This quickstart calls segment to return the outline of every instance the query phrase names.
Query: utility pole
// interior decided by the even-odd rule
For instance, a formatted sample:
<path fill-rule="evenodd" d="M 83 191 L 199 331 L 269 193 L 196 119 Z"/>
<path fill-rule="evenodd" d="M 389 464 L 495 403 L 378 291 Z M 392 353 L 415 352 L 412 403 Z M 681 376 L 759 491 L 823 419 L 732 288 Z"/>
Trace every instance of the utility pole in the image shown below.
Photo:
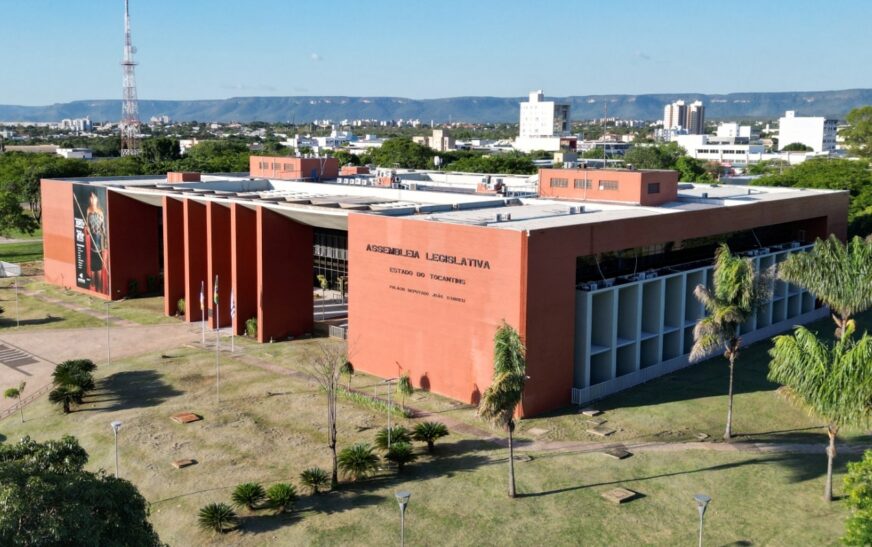
<path fill-rule="evenodd" d="M 123 71 L 123 95 L 122 118 L 119 126 L 121 134 L 121 156 L 135 156 L 140 153 L 139 142 L 139 130 L 140 124 L 135 75 L 135 64 L 133 57 L 136 50 L 132 43 L 129 10 L 129 0 L 125 0 L 124 29 L 125 34 L 124 55 L 122 63 Z"/>

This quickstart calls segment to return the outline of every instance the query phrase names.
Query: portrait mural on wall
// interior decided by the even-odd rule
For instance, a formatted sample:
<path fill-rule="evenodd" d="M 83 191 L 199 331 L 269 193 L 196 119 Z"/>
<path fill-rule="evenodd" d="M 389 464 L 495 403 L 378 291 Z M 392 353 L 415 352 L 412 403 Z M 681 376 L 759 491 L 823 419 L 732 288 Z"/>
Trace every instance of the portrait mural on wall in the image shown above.
<path fill-rule="evenodd" d="M 73 191 L 76 283 L 78 287 L 105 295 L 109 295 L 109 254 L 108 217 L 106 213 L 106 188 L 88 185 L 74 184 Z"/>

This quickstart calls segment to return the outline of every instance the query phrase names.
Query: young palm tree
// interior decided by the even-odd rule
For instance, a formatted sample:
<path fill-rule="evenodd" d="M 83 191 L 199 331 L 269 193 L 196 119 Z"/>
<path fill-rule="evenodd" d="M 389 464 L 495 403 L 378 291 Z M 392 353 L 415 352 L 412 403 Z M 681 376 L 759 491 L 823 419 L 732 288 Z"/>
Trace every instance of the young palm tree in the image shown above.
<path fill-rule="evenodd" d="M 293 485 L 285 483 L 278 483 L 269 487 L 266 491 L 266 496 L 269 506 L 273 508 L 280 513 L 290 512 L 297 498 L 297 494 L 296 489 Z"/>
<path fill-rule="evenodd" d="M 63 413 L 67 414 L 71 412 L 71 406 L 81 404 L 83 400 L 83 390 L 77 386 L 66 384 L 61 384 L 49 393 L 49 401 L 54 404 L 62 405 Z"/>
<path fill-rule="evenodd" d="M 417 456 L 414 452 L 412 445 L 407 442 L 400 442 L 396 443 L 393 443 L 385 455 L 385 459 L 392 462 L 397 465 L 398 472 L 402 472 L 406 464 L 416 460 Z"/>
<path fill-rule="evenodd" d="M 231 499 L 236 506 L 245 507 L 250 510 L 254 510 L 263 501 L 266 496 L 263 486 L 258 483 L 251 482 L 239 484 L 235 487 L 231 495 Z"/>
<path fill-rule="evenodd" d="M 26 386 L 26 382 L 22 381 L 17 388 L 9 388 L 4 391 L 4 398 L 17 400 L 19 407 L 21 422 L 24 423 L 23 410 L 23 406 L 21 403 L 21 398 L 23 395 L 24 390 Z"/>
<path fill-rule="evenodd" d="M 300 475 L 300 479 L 303 485 L 308 488 L 311 493 L 315 495 L 319 494 L 322 488 L 328 487 L 330 483 L 330 478 L 326 471 L 319 468 L 313 467 L 314 468 L 305 469 Z"/>
<path fill-rule="evenodd" d="M 409 376 L 406 372 L 399 377 L 397 384 L 397 392 L 401 398 L 401 408 L 405 410 L 405 398 L 412 395 L 414 391 L 414 389 Z"/>
<path fill-rule="evenodd" d="M 513 433 L 515 426 L 514 417 L 517 405 L 520 403 L 526 378 L 525 348 L 516 330 L 504 322 L 496 332 L 494 339 L 494 368 L 492 384 L 483 393 L 479 406 L 479 416 L 507 430 L 509 457 L 509 480 L 508 491 L 509 497 L 515 498 L 515 485 L 513 447 Z"/>
<path fill-rule="evenodd" d="M 810 251 L 792 254 L 780 265 L 778 275 L 782 280 L 800 286 L 809 291 L 833 311 L 833 319 L 836 325 L 836 337 L 840 338 L 848 323 L 854 315 L 872 307 L 872 239 L 865 240 L 856 236 L 845 245 L 833 234 L 826 240 L 817 240 Z"/>
<path fill-rule="evenodd" d="M 358 443 L 343 449 L 338 456 L 338 463 L 339 467 L 348 478 L 353 482 L 370 475 L 374 472 L 378 465 L 378 458 L 369 444 L 363 443 Z"/>
<path fill-rule="evenodd" d="M 343 365 L 340 368 L 340 374 L 347 376 L 347 385 L 346 390 L 350 392 L 352 379 L 355 373 L 354 365 L 349 361 L 345 361 Z"/>
<path fill-rule="evenodd" d="M 427 443 L 428 452 L 433 452 L 436 440 L 449 434 L 447 427 L 443 424 L 439 422 L 420 422 L 414 427 L 412 436 L 414 440 Z"/>
<path fill-rule="evenodd" d="M 399 425 L 398 426 L 394 426 L 389 429 L 385 427 L 380 429 L 376 434 L 375 439 L 375 446 L 381 450 L 388 450 L 388 433 L 390 430 L 390 441 L 392 446 L 395 443 L 411 443 L 411 432 L 403 426 Z"/>
<path fill-rule="evenodd" d="M 198 517 L 198 523 L 201 528 L 220 533 L 224 533 L 233 529 L 238 524 L 238 518 L 232 507 L 224 503 L 210 503 L 199 510 Z"/>
<path fill-rule="evenodd" d="M 698 361 L 712 354 L 716 350 L 722 347 L 729 364 L 728 399 L 728 409 L 724 440 L 729 441 L 732 436 L 733 392 L 735 363 L 742 343 L 739 333 L 739 328 L 755 311 L 757 307 L 766 297 L 766 282 L 760 278 L 751 259 L 732 255 L 727 245 L 723 243 L 716 252 L 713 273 L 713 290 L 709 290 L 705 285 L 698 285 L 694 291 L 694 295 L 705 307 L 707 314 L 699 319 L 694 329 L 694 343 L 689 357 L 692 362 Z"/>
<path fill-rule="evenodd" d="M 815 334 L 804 327 L 797 327 L 793 335 L 783 335 L 775 337 L 774 346 L 770 351 L 771 357 L 769 379 L 785 385 L 787 394 L 813 414 L 828 421 L 827 476 L 824 497 L 826 501 L 832 501 L 832 467 L 836 452 L 836 437 L 841 426 L 867 427 L 872 421 L 872 407 L 869 403 L 872 397 L 872 336 L 866 333 L 857 342 L 852 339 L 854 322 L 846 322 L 842 337 L 831 346 L 818 339 Z"/>

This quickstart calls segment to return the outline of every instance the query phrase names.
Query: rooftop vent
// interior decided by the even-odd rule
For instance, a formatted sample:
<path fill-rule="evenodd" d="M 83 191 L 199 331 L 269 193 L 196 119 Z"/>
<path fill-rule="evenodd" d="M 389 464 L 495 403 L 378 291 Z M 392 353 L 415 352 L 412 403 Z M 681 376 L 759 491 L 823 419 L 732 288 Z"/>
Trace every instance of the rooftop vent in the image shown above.
<path fill-rule="evenodd" d="M 708 196 L 708 192 L 704 192 L 701 194 L 701 198 L 704 199 L 708 199 L 709 195 Z"/>
<path fill-rule="evenodd" d="M 570 206 L 567 213 L 571 215 L 583 213 L 585 211 L 585 207 L 583 206 Z"/>

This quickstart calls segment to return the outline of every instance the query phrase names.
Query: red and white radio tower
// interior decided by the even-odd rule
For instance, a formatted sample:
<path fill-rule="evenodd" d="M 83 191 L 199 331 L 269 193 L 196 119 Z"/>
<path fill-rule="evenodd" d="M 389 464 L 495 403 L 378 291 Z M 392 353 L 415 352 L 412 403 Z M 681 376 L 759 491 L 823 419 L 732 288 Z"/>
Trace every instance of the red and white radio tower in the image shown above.
<path fill-rule="evenodd" d="M 129 10 L 129 0 L 125 0 L 125 36 L 124 57 L 122 62 L 123 70 L 123 94 L 122 119 L 120 124 L 121 138 L 121 156 L 134 156 L 140 153 L 138 136 L 140 124 L 135 76 L 135 63 L 133 59 L 135 49 L 132 43 Z"/>

